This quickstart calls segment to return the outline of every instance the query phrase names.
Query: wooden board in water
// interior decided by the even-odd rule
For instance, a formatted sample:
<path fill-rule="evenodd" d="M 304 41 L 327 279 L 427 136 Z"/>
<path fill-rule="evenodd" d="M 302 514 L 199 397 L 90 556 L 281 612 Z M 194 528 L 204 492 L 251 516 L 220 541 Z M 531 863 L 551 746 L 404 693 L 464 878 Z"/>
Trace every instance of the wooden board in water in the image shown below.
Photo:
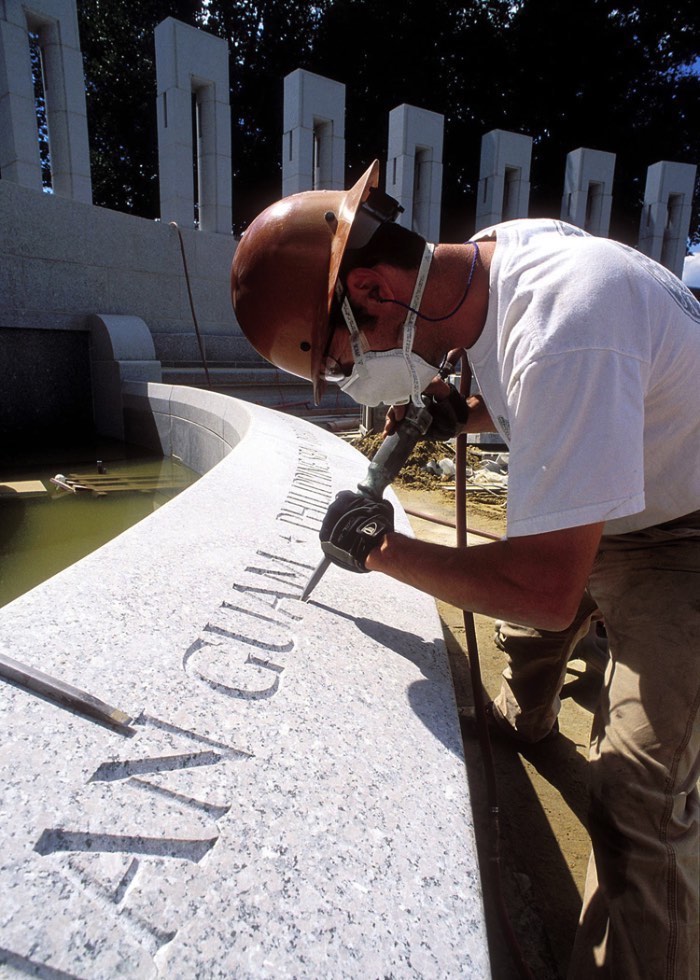
<path fill-rule="evenodd" d="M 150 492 L 160 490 L 184 489 L 190 482 L 187 478 L 180 476 L 163 477 L 143 475 L 127 475 L 123 476 L 108 474 L 85 474 L 71 473 L 67 479 L 78 486 L 78 490 L 87 490 L 100 494 L 112 492 Z"/>
<path fill-rule="evenodd" d="M 46 488 L 41 480 L 28 480 L 26 481 L 13 481 L 0 483 L 0 497 L 14 497 L 18 495 L 33 495 L 42 494 L 47 492 Z"/>

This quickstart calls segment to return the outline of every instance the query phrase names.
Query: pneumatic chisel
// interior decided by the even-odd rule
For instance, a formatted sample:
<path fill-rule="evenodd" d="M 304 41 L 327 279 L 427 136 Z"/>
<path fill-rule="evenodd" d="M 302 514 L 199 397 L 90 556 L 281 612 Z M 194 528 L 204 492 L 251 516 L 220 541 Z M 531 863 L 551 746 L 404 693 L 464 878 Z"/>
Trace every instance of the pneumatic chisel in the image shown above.
<path fill-rule="evenodd" d="M 358 490 L 362 495 L 377 501 L 381 500 L 386 487 L 392 483 L 408 459 L 416 444 L 427 432 L 434 417 L 426 406 L 418 407 L 410 403 L 403 418 L 396 424 L 393 432 L 385 438 L 377 453 L 372 457 L 364 480 L 358 484 Z M 324 557 L 312 575 L 301 596 L 301 601 L 308 601 L 309 597 L 331 563 L 330 558 Z"/>

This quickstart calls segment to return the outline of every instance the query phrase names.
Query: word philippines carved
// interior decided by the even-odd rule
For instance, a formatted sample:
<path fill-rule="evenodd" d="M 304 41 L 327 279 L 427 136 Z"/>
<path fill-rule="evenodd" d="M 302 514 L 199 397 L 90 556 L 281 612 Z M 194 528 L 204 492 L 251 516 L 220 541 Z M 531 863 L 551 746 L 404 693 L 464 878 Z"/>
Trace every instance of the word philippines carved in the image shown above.
<path fill-rule="evenodd" d="M 332 499 L 332 479 L 327 454 L 313 445 L 306 434 L 305 439 L 297 432 L 299 442 L 297 467 L 291 482 L 291 488 L 276 519 L 285 523 L 319 531 L 326 510 Z"/>

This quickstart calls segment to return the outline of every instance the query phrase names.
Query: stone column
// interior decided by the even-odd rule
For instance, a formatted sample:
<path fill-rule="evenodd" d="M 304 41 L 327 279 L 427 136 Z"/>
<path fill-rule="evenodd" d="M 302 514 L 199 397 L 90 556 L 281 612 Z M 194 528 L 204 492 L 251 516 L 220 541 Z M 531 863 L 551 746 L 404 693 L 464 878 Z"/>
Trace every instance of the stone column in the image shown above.
<path fill-rule="evenodd" d="M 638 247 L 640 251 L 660 262 L 680 278 L 682 277 L 697 166 L 678 162 L 660 161 L 648 168 L 644 201 L 641 218 Z"/>
<path fill-rule="evenodd" d="M 392 110 L 389 117 L 388 162 L 386 181 L 386 190 L 392 196 L 398 199 L 404 210 L 398 219 L 398 223 L 415 230 L 429 240 L 435 242 L 439 241 L 443 166 L 442 160 L 444 116 L 431 111 L 404 104 Z"/>
<path fill-rule="evenodd" d="M 37 34 L 42 55 L 53 192 L 58 195 L 87 203 L 92 202 L 89 150 L 83 70 L 75 0 L 5 0 L 0 6 L 0 168 L 3 178 L 41 191 L 42 181 L 37 125 L 28 34 Z"/>
<path fill-rule="evenodd" d="M 561 212 L 562 219 L 587 231 L 596 236 L 607 237 L 609 230 L 612 201 L 612 191 L 616 154 L 581 147 L 569 153 L 567 157 Z"/>
<path fill-rule="evenodd" d="M 231 138 L 229 104 L 228 44 L 224 40 L 168 17 L 155 28 L 161 220 L 174 220 L 183 227 L 191 228 L 195 219 L 195 201 L 192 164 L 196 161 L 198 182 L 198 224 L 201 230 L 231 234 Z M 197 140 L 196 154 L 193 144 L 193 110 L 196 114 Z"/>
<path fill-rule="evenodd" d="M 312 189 L 341 190 L 345 188 L 345 85 L 299 68 L 284 78 L 283 149 L 283 196 Z"/>
<path fill-rule="evenodd" d="M 476 211 L 476 228 L 481 229 L 500 222 L 528 216 L 532 138 L 526 135 L 499 130 L 493 130 L 483 136 L 481 150 L 480 173 Z"/>

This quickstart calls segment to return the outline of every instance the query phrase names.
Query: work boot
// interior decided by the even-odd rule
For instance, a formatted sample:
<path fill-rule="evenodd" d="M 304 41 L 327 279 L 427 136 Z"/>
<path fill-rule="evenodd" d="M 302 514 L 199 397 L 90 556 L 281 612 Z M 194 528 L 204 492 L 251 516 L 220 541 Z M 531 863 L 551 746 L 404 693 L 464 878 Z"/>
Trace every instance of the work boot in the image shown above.
<path fill-rule="evenodd" d="M 489 734 L 499 740 L 518 744 L 524 747 L 529 746 L 540 745 L 556 737 L 559 733 L 559 724 L 557 718 L 549 732 L 535 742 L 523 737 L 511 726 L 505 720 L 501 721 L 495 709 L 493 701 L 488 701 L 484 707 Z M 461 707 L 458 711 L 464 729 L 474 736 L 478 736 L 476 715 L 473 707 Z"/>

